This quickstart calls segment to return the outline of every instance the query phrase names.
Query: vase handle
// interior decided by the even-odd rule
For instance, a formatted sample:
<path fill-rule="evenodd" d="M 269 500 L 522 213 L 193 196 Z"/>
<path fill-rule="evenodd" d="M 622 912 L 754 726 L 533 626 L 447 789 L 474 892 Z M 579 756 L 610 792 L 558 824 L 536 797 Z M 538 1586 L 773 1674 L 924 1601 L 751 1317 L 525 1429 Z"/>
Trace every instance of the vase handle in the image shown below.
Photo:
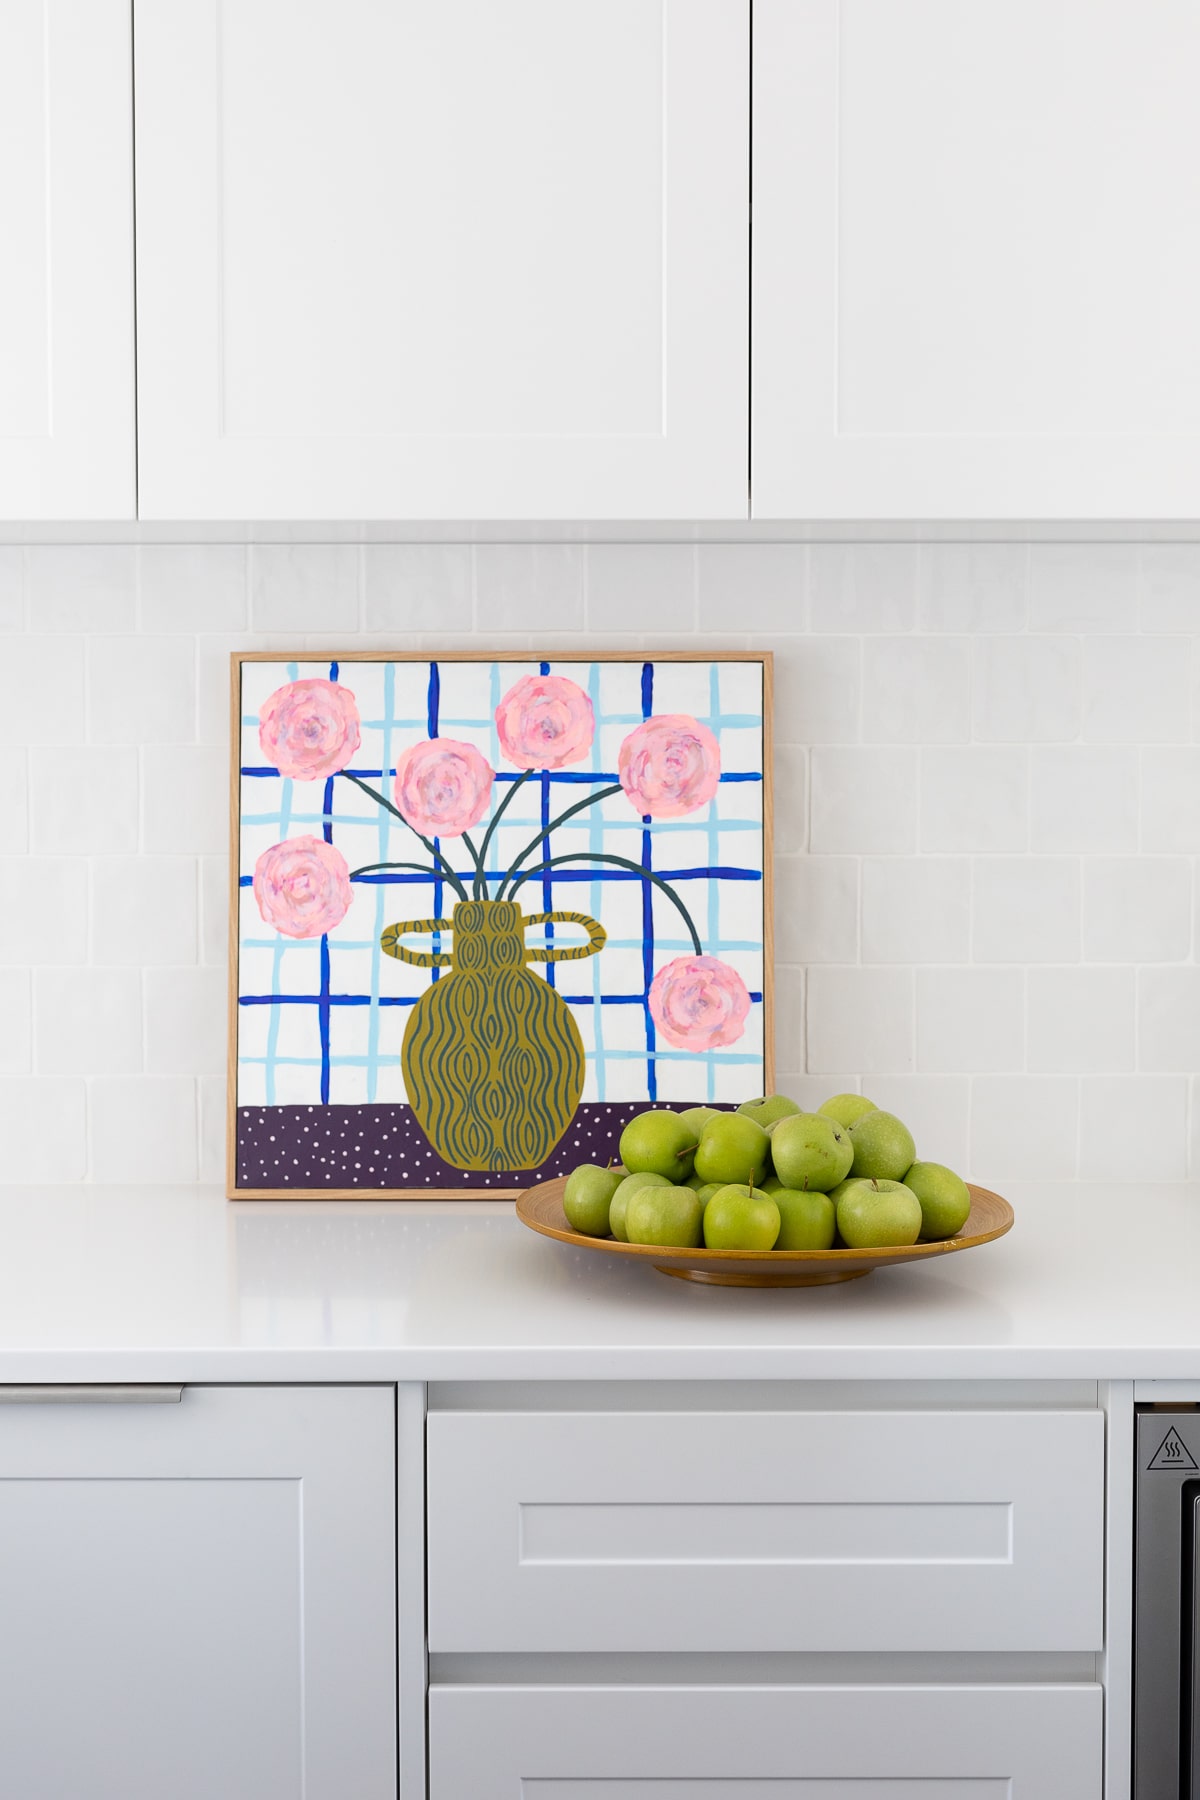
<path fill-rule="evenodd" d="M 445 953 L 419 952 L 403 947 L 400 941 L 406 935 L 452 929 L 452 921 L 436 918 L 427 920 L 402 922 L 387 926 L 381 935 L 380 944 L 385 953 L 412 965 L 425 968 L 451 966 L 452 957 Z"/>
<path fill-rule="evenodd" d="M 527 916 L 526 925 L 555 922 L 570 922 L 582 925 L 588 931 L 588 943 L 559 949 L 559 947 L 526 950 L 526 960 L 532 962 L 553 962 L 582 959 L 598 953 L 605 945 L 607 935 L 604 927 L 588 915 L 571 911 L 555 911 Z"/>

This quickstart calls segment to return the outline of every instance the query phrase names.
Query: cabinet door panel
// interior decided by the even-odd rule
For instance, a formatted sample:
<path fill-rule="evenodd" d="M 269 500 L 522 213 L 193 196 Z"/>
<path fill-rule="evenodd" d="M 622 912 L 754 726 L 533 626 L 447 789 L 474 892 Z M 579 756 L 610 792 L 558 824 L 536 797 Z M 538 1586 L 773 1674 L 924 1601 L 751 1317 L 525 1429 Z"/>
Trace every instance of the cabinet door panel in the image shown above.
<path fill-rule="evenodd" d="M 131 51 L 129 6 L 122 0 L 7 0 L 0 12 L 0 242 L 4 246 L 0 298 L 0 518 L 23 520 L 131 518 L 134 512 L 134 431 Z"/>
<path fill-rule="evenodd" d="M 747 334 L 748 9 L 744 0 L 442 0 L 237 0 L 137 0 L 140 464 L 142 516 L 447 517 L 746 514 Z"/>
<path fill-rule="evenodd" d="M 1103 1637 L 1103 1419 L 1098 1412 L 627 1414 L 502 1414 L 446 1411 L 428 1418 L 429 1637 L 433 1651 L 632 1650 L 1095 1650 Z"/>
<path fill-rule="evenodd" d="M 0 1790 L 32 1800 L 87 1794 L 89 1800 L 264 1800 L 395 1799 L 395 1703 L 394 1395 L 391 1389 L 185 1389 L 180 1405 L 0 1405 Z"/>
<path fill-rule="evenodd" d="M 1200 13 L 1174 0 L 1152 7 L 1124 0 L 760 0 L 755 10 L 754 420 L 753 499 L 755 517 L 1169 518 L 1200 515 L 1200 361 L 1194 348 L 1200 306 L 1200 172 L 1194 95 L 1200 71 Z"/>
<path fill-rule="evenodd" d="M 430 1800 L 927 1800 L 1101 1800 L 1101 1689 L 1093 1686 L 744 1688 L 435 1687 L 430 1693 Z"/>

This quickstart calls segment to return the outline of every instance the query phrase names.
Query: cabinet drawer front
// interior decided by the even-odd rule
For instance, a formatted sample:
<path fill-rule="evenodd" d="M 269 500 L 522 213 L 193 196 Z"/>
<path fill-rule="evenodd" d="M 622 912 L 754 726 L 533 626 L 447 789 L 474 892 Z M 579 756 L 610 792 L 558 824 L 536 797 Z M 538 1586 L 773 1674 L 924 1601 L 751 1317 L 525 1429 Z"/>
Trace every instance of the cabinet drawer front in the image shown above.
<path fill-rule="evenodd" d="M 433 1413 L 429 1421 L 429 1644 L 434 1651 L 631 1650 L 1092 1650 L 1102 1645 L 1103 1427 L 1098 1412 L 551 1414 Z"/>
<path fill-rule="evenodd" d="M 937 1792 L 937 1800 L 1101 1800 L 1101 1688 L 1083 1686 L 622 1688 L 432 1687 L 430 1697 L 430 1800 L 911 1800 Z"/>

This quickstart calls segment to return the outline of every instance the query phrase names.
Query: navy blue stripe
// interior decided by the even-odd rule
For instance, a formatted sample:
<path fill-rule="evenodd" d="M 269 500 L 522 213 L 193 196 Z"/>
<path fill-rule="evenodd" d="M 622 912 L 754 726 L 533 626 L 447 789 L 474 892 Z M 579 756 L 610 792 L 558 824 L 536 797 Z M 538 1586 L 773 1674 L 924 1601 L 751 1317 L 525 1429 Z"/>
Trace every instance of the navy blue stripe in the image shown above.
<path fill-rule="evenodd" d="M 321 1071 L 320 1082 L 321 1104 L 329 1104 L 330 1076 L 330 964 L 328 936 L 322 934 L 320 957 L 320 994 L 318 998 L 318 1018 L 321 1052 Z"/>
<path fill-rule="evenodd" d="M 262 995 L 240 996 L 237 1004 L 245 1006 L 272 1005 L 319 1005 L 359 1007 L 372 1005 L 372 997 L 368 995 L 331 995 L 326 998 L 320 995 Z M 644 994 L 606 995 L 601 997 L 601 1004 L 644 1006 Z M 375 1004 L 388 1007 L 415 1005 L 420 996 L 380 996 Z M 595 996 L 566 994 L 562 998 L 570 1005 L 595 1005 Z M 749 996 L 752 1003 L 761 1003 L 762 995 L 758 992 L 751 992 Z"/>
<path fill-rule="evenodd" d="M 329 666 L 329 681 L 336 684 L 339 680 L 339 663 L 334 659 Z"/>
<path fill-rule="evenodd" d="M 647 1060 L 647 1094 L 652 1103 L 657 1099 L 656 1066 L 654 1055 L 656 1044 L 655 1027 L 649 1004 L 649 995 L 654 976 L 653 885 L 643 877 L 634 877 L 641 880 L 643 941 L 642 952 L 644 991 L 643 999 Z M 653 663 L 648 661 L 643 664 L 641 678 L 641 700 L 643 719 L 648 719 L 653 713 Z M 644 869 L 650 869 L 652 856 L 651 816 L 643 816 L 642 861 Z M 660 871 L 660 879 L 667 879 Z"/>
<path fill-rule="evenodd" d="M 440 671 L 436 661 L 431 661 L 427 697 L 427 718 L 429 738 L 436 738 L 439 734 L 440 682 Z"/>
<path fill-rule="evenodd" d="M 544 771 L 544 776 L 548 781 L 563 784 L 610 784 L 619 780 L 616 772 L 598 772 Z M 395 775 L 395 768 L 385 769 L 347 767 L 342 773 L 363 778 L 379 778 Z M 248 778 L 263 778 L 278 777 L 280 771 L 272 766 L 243 766 L 240 770 L 241 775 Z M 762 782 L 761 772 L 732 772 L 720 774 L 721 783 Z M 520 773 L 497 771 L 494 778 L 498 782 L 520 780 Z"/>

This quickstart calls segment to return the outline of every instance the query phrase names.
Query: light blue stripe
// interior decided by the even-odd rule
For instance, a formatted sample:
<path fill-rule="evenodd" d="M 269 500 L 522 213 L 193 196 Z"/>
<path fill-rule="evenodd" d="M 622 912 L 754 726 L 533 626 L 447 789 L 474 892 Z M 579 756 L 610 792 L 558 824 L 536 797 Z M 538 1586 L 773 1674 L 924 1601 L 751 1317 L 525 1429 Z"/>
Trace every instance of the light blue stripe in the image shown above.
<path fill-rule="evenodd" d="M 280 1026 L 281 1008 L 273 1007 L 269 1021 L 267 1043 L 265 1091 L 267 1104 L 275 1104 L 275 1060 Z M 281 801 L 279 813 L 280 842 L 288 836 L 293 798 L 293 781 L 289 778 L 281 778 Z M 273 957 L 271 993 L 278 992 L 285 939 L 277 936 Z M 298 665 L 294 662 L 287 665 L 288 681 L 298 680 Z"/>
<path fill-rule="evenodd" d="M 592 1058 L 599 1102 L 605 1102 L 607 1095 L 606 1062 L 603 1025 L 601 953 L 591 959 L 592 971 L 594 1054 Z M 596 768 L 599 746 L 601 716 L 600 699 L 600 665 L 594 661 L 590 666 L 589 693 L 597 726 L 592 744 L 592 768 Z M 588 811 L 588 851 L 595 856 L 603 847 L 603 821 L 598 807 Z M 589 890 L 589 906 L 593 918 L 599 920 L 602 903 L 602 890 L 599 882 L 593 882 Z"/>
<path fill-rule="evenodd" d="M 371 949 L 371 1003 L 368 1019 L 368 1056 L 367 1095 L 368 1103 L 375 1102 L 379 1061 L 381 947 L 380 938 L 386 923 L 385 914 L 386 888 L 380 885 L 376 890 L 375 931 Z M 383 752 L 381 768 L 392 767 L 391 750 L 392 717 L 395 695 L 395 663 L 388 662 L 384 671 L 384 697 Z M 381 807 L 379 811 L 378 861 L 388 861 L 391 814 Z"/>

